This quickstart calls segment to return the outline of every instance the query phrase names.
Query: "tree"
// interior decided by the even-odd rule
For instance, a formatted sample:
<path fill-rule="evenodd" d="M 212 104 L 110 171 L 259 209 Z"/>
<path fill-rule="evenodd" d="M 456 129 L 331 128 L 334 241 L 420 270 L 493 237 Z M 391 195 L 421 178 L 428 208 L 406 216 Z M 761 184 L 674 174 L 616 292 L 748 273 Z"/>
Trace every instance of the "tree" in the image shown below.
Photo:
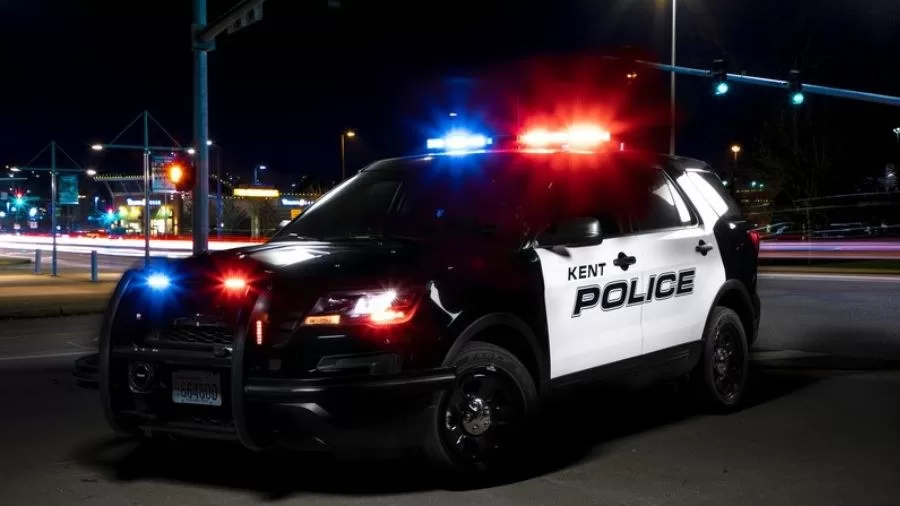
<path fill-rule="evenodd" d="M 273 199 L 263 199 L 253 199 L 251 205 L 251 214 L 258 220 L 257 225 L 259 235 L 265 237 L 274 233 L 279 223 L 277 209 Z"/>
<path fill-rule="evenodd" d="M 827 106 L 822 104 L 804 106 L 800 108 L 781 109 L 775 118 L 764 123 L 758 141 L 757 164 L 764 177 L 795 198 L 811 198 L 833 189 L 835 185 L 836 170 L 842 150 L 842 138 L 834 128 Z"/>
<path fill-rule="evenodd" d="M 237 205 L 234 199 L 223 199 L 222 208 L 222 213 L 223 229 L 227 232 L 232 232 L 245 228 L 249 217 L 245 210 Z"/>

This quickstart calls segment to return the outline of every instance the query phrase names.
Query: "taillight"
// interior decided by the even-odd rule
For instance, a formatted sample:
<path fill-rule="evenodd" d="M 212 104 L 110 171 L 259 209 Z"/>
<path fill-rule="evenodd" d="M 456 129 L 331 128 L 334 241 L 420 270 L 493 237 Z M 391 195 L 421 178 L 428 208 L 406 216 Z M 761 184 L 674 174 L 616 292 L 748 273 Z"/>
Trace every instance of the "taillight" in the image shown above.
<path fill-rule="evenodd" d="M 748 234 L 757 252 L 759 252 L 760 246 L 760 237 L 759 232 L 754 230 L 749 230 Z"/>

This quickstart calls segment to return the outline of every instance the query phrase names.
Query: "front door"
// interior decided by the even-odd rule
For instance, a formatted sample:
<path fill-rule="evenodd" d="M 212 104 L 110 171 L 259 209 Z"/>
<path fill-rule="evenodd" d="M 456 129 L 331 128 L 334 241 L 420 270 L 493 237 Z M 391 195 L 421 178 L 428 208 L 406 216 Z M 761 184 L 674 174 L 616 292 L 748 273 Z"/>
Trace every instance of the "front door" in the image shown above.
<path fill-rule="evenodd" d="M 641 305 L 629 300 L 629 295 L 640 283 L 641 266 L 639 262 L 631 262 L 638 239 L 604 227 L 603 240 L 600 244 L 562 248 L 537 248 L 542 270 L 550 355 L 550 379 L 590 369 L 640 355 L 642 346 Z"/>

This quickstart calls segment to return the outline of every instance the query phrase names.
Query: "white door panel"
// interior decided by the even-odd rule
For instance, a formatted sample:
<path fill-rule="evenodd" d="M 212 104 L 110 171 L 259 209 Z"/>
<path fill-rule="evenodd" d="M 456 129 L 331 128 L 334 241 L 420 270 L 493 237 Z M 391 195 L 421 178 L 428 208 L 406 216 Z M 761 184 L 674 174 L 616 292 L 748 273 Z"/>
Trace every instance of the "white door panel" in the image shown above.
<path fill-rule="evenodd" d="M 641 303 L 628 303 L 632 285 L 639 290 L 641 269 L 639 264 L 629 266 L 627 272 L 612 264 L 620 252 L 631 256 L 636 249 L 636 237 L 613 237 L 605 239 L 600 245 L 570 248 L 560 248 L 558 252 L 540 248 L 536 250 L 543 274 L 545 303 L 550 353 L 550 377 L 554 378 L 637 356 L 642 352 Z"/>

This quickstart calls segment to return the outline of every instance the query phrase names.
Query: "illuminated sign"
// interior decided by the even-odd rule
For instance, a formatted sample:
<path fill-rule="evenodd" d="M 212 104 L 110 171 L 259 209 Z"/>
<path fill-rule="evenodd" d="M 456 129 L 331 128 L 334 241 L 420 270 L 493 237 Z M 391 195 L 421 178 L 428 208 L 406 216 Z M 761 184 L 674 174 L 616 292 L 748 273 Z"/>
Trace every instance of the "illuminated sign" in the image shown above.
<path fill-rule="evenodd" d="M 234 188 L 234 196 L 239 197 L 247 197 L 270 198 L 277 198 L 280 194 L 277 189 L 255 188 Z"/>
<path fill-rule="evenodd" d="M 283 205 L 288 206 L 306 206 L 311 203 L 305 199 L 301 199 L 297 200 L 294 199 L 282 198 L 281 201 Z"/>
<path fill-rule="evenodd" d="M 142 206 L 146 203 L 144 199 L 137 200 L 128 198 L 127 201 L 127 205 L 132 206 Z M 151 198 L 150 203 L 151 206 L 157 206 L 161 205 L 161 201 L 152 199 Z"/>

